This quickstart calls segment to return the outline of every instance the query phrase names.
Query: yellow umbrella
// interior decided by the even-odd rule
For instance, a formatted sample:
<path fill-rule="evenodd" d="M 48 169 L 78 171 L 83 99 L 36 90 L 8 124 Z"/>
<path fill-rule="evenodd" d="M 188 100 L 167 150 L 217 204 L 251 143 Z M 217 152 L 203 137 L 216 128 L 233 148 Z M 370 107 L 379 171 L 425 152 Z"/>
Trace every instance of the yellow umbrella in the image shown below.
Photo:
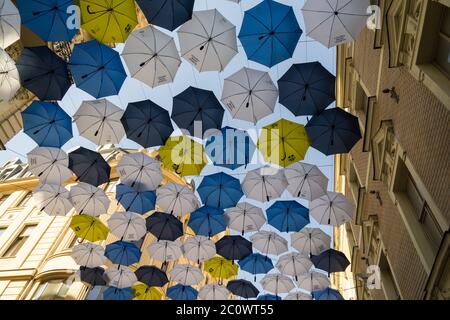
<path fill-rule="evenodd" d="M 79 1 L 81 12 L 81 27 L 84 29 L 96 39 L 103 43 L 109 43 L 124 42 L 138 23 L 137 19 L 135 3 L 133 0 L 81 0 Z"/>
<path fill-rule="evenodd" d="M 238 271 L 238 266 L 231 261 L 221 257 L 214 257 L 204 262 L 204 267 L 203 265 L 204 270 L 210 274 L 214 277 L 218 278 L 227 279 L 237 275 Z"/>
<path fill-rule="evenodd" d="M 284 119 L 280 120 L 263 128 L 258 143 L 258 147 L 267 162 L 285 167 L 304 159 L 306 153 L 310 145 L 310 141 L 304 126 L 300 124 Z"/>
<path fill-rule="evenodd" d="M 182 176 L 194 176 L 199 175 L 202 170 L 207 163 L 203 145 L 194 141 L 186 136 L 178 136 L 169 138 L 164 145 L 158 151 L 164 166 L 168 169 L 174 170 L 178 174 Z"/>
<path fill-rule="evenodd" d="M 85 239 L 89 241 L 94 242 L 102 240 L 106 240 L 109 230 L 100 220 L 94 217 L 83 214 L 73 216 L 71 220 L 70 227 L 75 233 L 79 238 Z"/>
<path fill-rule="evenodd" d="M 150 287 L 144 284 L 137 284 L 132 287 L 135 297 L 139 300 L 162 300 L 163 293 L 162 292 L 159 288 L 154 287 Z"/>

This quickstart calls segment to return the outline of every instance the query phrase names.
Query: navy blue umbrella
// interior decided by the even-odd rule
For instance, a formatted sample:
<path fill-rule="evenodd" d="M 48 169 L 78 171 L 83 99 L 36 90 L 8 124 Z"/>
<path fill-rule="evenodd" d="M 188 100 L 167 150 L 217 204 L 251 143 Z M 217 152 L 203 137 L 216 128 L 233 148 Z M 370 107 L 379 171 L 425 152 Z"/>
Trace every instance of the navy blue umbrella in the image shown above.
<path fill-rule="evenodd" d="M 268 294 L 264 294 L 266 295 L 261 295 L 257 297 L 257 300 L 268 301 L 282 300 L 281 297 L 277 296 L 278 295 Z"/>
<path fill-rule="evenodd" d="M 266 210 L 268 221 L 269 224 L 273 226 L 277 229 L 282 232 L 297 232 L 299 231 L 310 222 L 309 215 L 309 210 L 299 203 L 295 201 L 277 201 Z"/>
<path fill-rule="evenodd" d="M 74 173 L 77 177 L 76 181 L 85 182 L 92 185 L 97 186 L 109 182 L 111 168 L 109 165 L 99 153 L 90 150 L 83 147 L 80 147 L 69 153 L 69 167 Z"/>
<path fill-rule="evenodd" d="M 245 12 L 243 21 L 239 36 L 241 42 L 247 55 L 248 59 L 262 64 L 266 66 L 271 67 L 283 61 L 292 57 L 298 42 L 302 33 L 292 7 L 270 0 L 264 0 L 256 6 Z"/>
<path fill-rule="evenodd" d="M 121 300 L 119 301 L 126 300 L 132 300 L 134 296 L 132 288 L 123 288 L 109 287 L 104 291 L 103 295 L 103 299 L 106 300 Z"/>
<path fill-rule="evenodd" d="M 221 173 L 212 174 L 204 177 L 197 190 L 203 203 L 207 206 L 216 207 L 223 209 L 233 207 L 237 204 L 244 194 L 241 188 L 241 185 L 239 180 L 227 174 L 221 172 Z"/>
<path fill-rule="evenodd" d="M 127 211 L 143 214 L 155 208 L 156 197 L 156 193 L 153 191 L 145 191 L 139 192 L 131 187 L 121 183 L 116 186 L 116 199 L 125 209 Z"/>
<path fill-rule="evenodd" d="M 236 295 L 247 299 L 250 298 L 255 298 L 259 295 L 259 290 L 250 282 L 246 280 L 240 279 L 238 280 L 232 280 L 227 283 L 227 289 L 231 292 Z"/>
<path fill-rule="evenodd" d="M 338 290 L 337 292 L 337 290 L 330 288 L 326 288 L 326 289 L 318 291 L 314 291 L 313 290 L 312 295 L 315 300 L 345 300 Z"/>
<path fill-rule="evenodd" d="M 158 26 L 172 31 L 185 22 L 191 19 L 195 0 L 151 0 L 153 1 L 145 0 L 136 0 L 139 6 L 150 24 Z"/>
<path fill-rule="evenodd" d="M 339 251 L 333 249 L 329 249 L 316 256 L 312 255 L 310 259 L 313 263 L 316 268 L 326 271 L 328 274 L 336 272 L 343 272 L 347 268 L 350 263 L 345 254 Z"/>
<path fill-rule="evenodd" d="M 226 235 L 228 236 L 223 236 L 220 240 L 216 242 L 216 253 L 229 260 L 233 260 L 242 259 L 252 254 L 252 243 L 246 239 L 239 235 Z"/>
<path fill-rule="evenodd" d="M 167 289 L 167 293 L 166 293 L 169 298 L 173 300 L 196 300 L 198 295 L 198 291 L 192 287 L 179 284 L 176 285 L 171 287 Z"/>
<path fill-rule="evenodd" d="M 350 152 L 354 145 L 362 138 L 358 120 L 358 118 L 340 108 L 332 108 L 324 111 L 318 115 L 312 117 L 305 127 L 308 135 L 311 141 L 311 146 L 328 156 L 328 155 L 332 155 Z"/>
<path fill-rule="evenodd" d="M 158 268 L 154 266 L 140 266 L 135 272 L 136 275 L 138 280 L 148 286 L 153 287 L 163 287 L 166 283 L 170 282 L 169 281 L 165 272 Z"/>
<path fill-rule="evenodd" d="M 163 145 L 170 136 L 174 130 L 171 121 L 168 111 L 149 100 L 129 103 L 121 119 L 123 125 L 128 139 L 132 140 L 146 148 Z"/>
<path fill-rule="evenodd" d="M 139 248 L 134 244 L 129 242 L 121 241 L 116 241 L 106 246 L 105 251 L 105 256 L 114 264 L 129 266 L 130 265 L 139 262 L 141 256 L 141 252 Z"/>
<path fill-rule="evenodd" d="M 50 50 L 47 46 L 40 46 L 36 47 L 25 47 L 19 59 L 16 64 L 20 77 L 21 85 L 33 93 L 41 100 L 61 100 L 70 87 L 71 83 L 67 67 L 67 63 Z"/>
<path fill-rule="evenodd" d="M 183 235 L 183 226 L 181 222 L 174 216 L 170 214 L 159 212 L 155 212 L 146 219 L 147 230 L 155 236 L 159 240 L 163 240 L 174 241 Z"/>
<path fill-rule="evenodd" d="M 118 94 L 127 76 L 123 66 L 118 52 L 107 46 L 100 43 L 96 40 L 89 40 L 91 41 L 80 43 L 75 45 L 69 63 L 69 68 L 75 81 L 76 86 L 96 98 L 99 98 Z"/>
<path fill-rule="evenodd" d="M 190 87 L 173 98 L 173 107 L 171 117 L 178 126 L 179 128 L 187 130 L 191 136 L 197 136 L 205 134 L 206 131 L 210 129 L 220 129 L 222 125 L 224 110 L 220 103 L 212 91 L 205 90 L 192 87 Z M 197 129 L 200 132 L 194 132 L 194 124 L 201 125 L 201 132 Z"/>
<path fill-rule="evenodd" d="M 256 274 L 266 274 L 274 268 L 273 264 L 271 259 L 261 254 L 257 253 L 252 253 L 254 254 L 249 255 L 243 259 L 238 261 L 239 267 L 240 265 L 241 270 L 248 272 L 254 275 L 254 281 L 256 281 Z"/>
<path fill-rule="evenodd" d="M 104 269 L 100 267 L 91 268 L 85 267 L 81 266 L 83 267 L 80 267 L 80 280 L 83 282 L 92 286 L 102 286 L 106 285 L 106 282 L 104 278 Z"/>
<path fill-rule="evenodd" d="M 26 108 L 22 113 L 23 127 L 24 132 L 29 136 L 41 147 L 54 147 L 59 148 L 63 146 L 66 142 L 72 138 L 72 125 L 71 118 L 60 106 L 55 103 L 42 102 L 38 101 L 33 101 L 31 105 Z"/>
<path fill-rule="evenodd" d="M 226 230 L 227 225 L 224 218 L 224 213 L 222 209 L 208 206 L 203 206 L 190 214 L 188 225 L 195 233 L 197 235 L 201 235 L 209 237 L 213 236 L 221 232 Z"/>
<path fill-rule="evenodd" d="M 278 81 L 279 93 L 279 102 L 287 108 L 296 116 L 300 116 L 315 115 L 319 114 L 328 107 L 331 103 L 335 101 L 335 76 L 322 66 L 321 62 L 309 62 L 311 63 L 294 64 L 290 68 Z"/>

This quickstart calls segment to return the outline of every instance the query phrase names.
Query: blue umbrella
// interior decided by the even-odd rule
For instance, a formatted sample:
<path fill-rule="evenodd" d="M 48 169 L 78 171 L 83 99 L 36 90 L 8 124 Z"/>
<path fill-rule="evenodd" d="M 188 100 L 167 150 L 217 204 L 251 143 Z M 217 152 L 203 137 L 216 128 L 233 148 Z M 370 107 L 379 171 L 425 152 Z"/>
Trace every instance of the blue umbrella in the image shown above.
<path fill-rule="evenodd" d="M 90 184 L 94 186 L 98 186 L 105 183 L 109 182 L 111 168 L 101 155 L 97 152 L 92 151 L 83 147 L 80 147 L 69 153 L 69 167 L 72 171 L 77 177 L 76 181 L 84 182 Z"/>
<path fill-rule="evenodd" d="M 159 212 L 155 212 L 146 219 L 147 230 L 155 236 L 159 240 L 163 240 L 174 241 L 183 235 L 183 224 L 174 216 L 170 214 L 166 213 Z"/>
<path fill-rule="evenodd" d="M 109 287 L 104 291 L 103 295 L 103 299 L 106 300 L 132 300 L 134 296 L 133 293 L 132 288 L 123 288 Z"/>
<path fill-rule="evenodd" d="M 242 259 L 252 254 L 252 243 L 246 239 L 239 235 L 226 235 L 228 236 L 223 236 L 220 240 L 216 242 L 216 253 L 229 260 Z"/>
<path fill-rule="evenodd" d="M 311 146 L 328 156 L 328 155 L 332 155 L 350 152 L 354 145 L 362 138 L 358 120 L 358 118 L 340 108 L 332 108 L 324 111 L 318 115 L 312 117 L 305 127 L 308 135 L 311 141 Z"/>
<path fill-rule="evenodd" d="M 264 294 L 266 295 L 261 295 L 257 297 L 257 300 L 268 301 L 282 300 L 281 297 L 280 297 L 276 295 L 268 294 Z"/>
<path fill-rule="evenodd" d="M 266 66 L 271 67 L 287 59 L 291 58 L 302 33 L 292 8 L 271 0 L 264 0 L 259 4 L 245 12 L 243 21 L 239 36 L 241 42 L 247 55 L 248 59 L 262 64 Z"/>
<path fill-rule="evenodd" d="M 273 205 L 269 207 L 266 211 L 268 219 L 268 223 L 273 226 L 277 229 L 282 232 L 297 232 L 299 231 L 310 222 L 309 215 L 309 210 L 299 203 L 295 201 L 276 201 Z"/>
<path fill-rule="evenodd" d="M 77 32 L 77 28 L 68 28 L 68 22 L 71 17 L 71 12 L 67 9 L 75 4 L 73 0 L 18 0 L 17 3 L 21 18 L 23 24 L 45 41 L 71 41 Z"/>
<path fill-rule="evenodd" d="M 66 142 L 72 138 L 72 127 L 71 118 L 60 106 L 55 103 L 42 102 L 38 101 L 33 101 L 31 105 L 26 108 L 22 113 L 23 129 L 25 133 L 29 136 L 41 147 L 54 147 L 59 148 L 63 146 Z"/>
<path fill-rule="evenodd" d="M 135 272 L 137 278 L 140 282 L 144 283 L 148 286 L 153 287 L 163 287 L 166 283 L 170 282 L 169 281 L 165 272 L 158 268 L 154 266 L 140 266 Z"/>
<path fill-rule="evenodd" d="M 69 61 L 69 68 L 75 81 L 77 87 L 93 96 L 97 98 L 118 94 L 123 83 L 127 76 L 123 66 L 118 52 L 105 45 L 101 44 L 96 40 L 89 40 L 91 41 L 80 43 L 75 45 L 72 55 Z"/>
<path fill-rule="evenodd" d="M 256 281 L 256 274 L 265 274 L 274 268 L 273 264 L 271 259 L 266 256 L 262 255 L 258 253 L 254 253 L 249 255 L 243 259 L 238 261 L 238 263 L 241 269 L 254 275 L 254 281 Z"/>
<path fill-rule="evenodd" d="M 114 264 L 129 266 L 130 265 L 139 262 L 141 256 L 141 252 L 139 248 L 134 244 L 129 242 L 121 241 L 116 241 L 106 246 L 105 251 L 105 256 Z"/>
<path fill-rule="evenodd" d="M 322 66 L 321 62 L 311 62 L 309 63 L 295 64 L 278 80 L 279 92 L 279 102 L 287 108 L 296 116 L 317 115 L 327 108 L 331 103 L 335 101 L 335 76 Z"/>
<path fill-rule="evenodd" d="M 337 290 L 330 288 L 326 288 L 326 289 L 319 291 L 314 291 L 313 290 L 312 295 L 315 300 L 345 300 L 338 290 L 337 292 Z"/>
<path fill-rule="evenodd" d="M 212 91 L 205 90 L 192 87 L 190 87 L 173 98 L 173 105 L 171 117 L 180 129 L 184 129 L 188 131 L 191 136 L 195 136 L 204 135 L 207 130 L 214 129 L 220 129 L 222 125 L 224 110 L 220 103 Z M 196 133 L 195 131 L 195 125 L 201 125 L 201 133 L 198 128 Z"/>
<path fill-rule="evenodd" d="M 132 140 L 146 148 L 150 147 L 163 145 L 170 136 L 174 130 L 171 121 L 168 111 L 149 100 L 129 103 L 121 119 L 123 125 L 128 139 Z"/>
<path fill-rule="evenodd" d="M 221 166 L 233 170 L 245 165 L 246 166 L 251 160 L 256 148 L 254 143 L 246 131 L 233 128 L 227 126 L 221 129 L 221 131 L 210 136 L 206 143 L 205 151 L 215 166 Z"/>
<path fill-rule="evenodd" d="M 136 1 L 150 24 L 158 26 L 172 31 L 185 22 L 191 19 L 194 3 L 195 0 L 155 0 L 151 1 L 145 0 L 138 0 Z"/>
<path fill-rule="evenodd" d="M 328 274 L 336 272 L 343 272 L 347 268 L 350 263 L 345 254 L 339 251 L 333 249 L 329 249 L 316 256 L 312 255 L 310 259 L 313 263 L 316 268 L 326 271 Z"/>
<path fill-rule="evenodd" d="M 204 206 L 191 213 L 189 219 L 188 226 L 194 231 L 196 235 L 201 235 L 209 237 L 213 236 L 225 230 L 227 226 L 224 217 L 222 209 L 208 206 Z"/>
<path fill-rule="evenodd" d="M 197 190 L 203 203 L 207 206 L 220 208 L 223 209 L 233 207 L 237 204 L 244 194 L 243 194 L 239 180 L 227 174 L 221 172 L 221 173 L 212 174 L 204 177 Z"/>
<path fill-rule="evenodd" d="M 156 195 L 155 191 L 147 191 L 139 192 L 131 187 L 121 183 L 116 186 L 116 200 L 124 207 L 126 211 L 129 211 L 137 213 L 142 214 L 155 209 Z"/>
<path fill-rule="evenodd" d="M 231 292 L 236 295 L 247 299 L 250 298 L 255 298 L 259 295 L 259 290 L 250 282 L 246 280 L 238 279 L 240 280 L 232 280 L 227 283 L 227 289 Z"/>
<path fill-rule="evenodd" d="M 166 294 L 170 299 L 175 300 L 196 300 L 198 295 L 198 291 L 194 289 L 194 288 L 190 286 L 186 286 L 179 284 L 176 285 L 171 287 L 167 289 L 167 293 Z"/>
<path fill-rule="evenodd" d="M 28 47 L 24 49 L 16 65 L 20 76 L 21 85 L 33 93 L 41 100 L 62 100 L 65 94 L 71 86 L 71 80 L 70 80 L 66 62 L 60 58 L 46 46 L 40 46 L 36 47 Z"/>
<path fill-rule="evenodd" d="M 91 268 L 85 267 L 81 266 L 83 267 L 80 267 L 80 280 L 83 282 L 92 286 L 102 286 L 106 285 L 106 282 L 104 278 L 104 269 L 100 267 Z"/>

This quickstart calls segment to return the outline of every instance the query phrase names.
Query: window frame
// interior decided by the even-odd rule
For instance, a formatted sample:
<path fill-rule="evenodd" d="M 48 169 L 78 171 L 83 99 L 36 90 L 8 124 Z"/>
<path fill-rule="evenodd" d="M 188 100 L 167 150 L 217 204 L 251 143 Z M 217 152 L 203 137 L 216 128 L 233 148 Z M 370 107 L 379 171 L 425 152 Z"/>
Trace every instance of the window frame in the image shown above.
<path fill-rule="evenodd" d="M 15 258 L 26 243 L 33 234 L 38 225 L 38 223 L 33 223 L 35 224 L 30 223 L 23 226 L 13 239 L 4 250 L 0 255 L 0 259 L 8 259 Z M 28 229 L 26 228 L 33 228 L 30 235 L 26 236 L 23 236 L 24 232 Z M 18 248 L 14 250 L 11 250 L 16 247 L 18 246 Z M 11 255 L 11 251 L 15 253 Z"/>

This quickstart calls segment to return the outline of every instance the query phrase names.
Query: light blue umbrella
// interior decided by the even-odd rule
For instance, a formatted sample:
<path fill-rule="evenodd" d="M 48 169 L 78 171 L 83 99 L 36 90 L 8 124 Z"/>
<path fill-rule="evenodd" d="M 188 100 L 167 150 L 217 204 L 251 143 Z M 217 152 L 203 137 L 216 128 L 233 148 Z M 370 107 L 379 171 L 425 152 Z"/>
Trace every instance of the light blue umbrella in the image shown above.
<path fill-rule="evenodd" d="M 314 291 L 313 290 L 312 295 L 315 300 L 345 300 L 338 290 L 337 292 L 337 290 L 330 288 L 325 289 L 320 291 Z"/>
<path fill-rule="evenodd" d="M 221 172 L 221 173 L 212 174 L 204 177 L 197 190 L 204 205 L 223 209 L 236 206 L 237 204 L 244 194 L 243 194 L 239 180 L 227 174 Z"/>
<path fill-rule="evenodd" d="M 243 259 L 239 260 L 238 263 L 241 269 L 242 270 L 250 273 L 254 275 L 254 281 L 256 281 L 256 274 L 266 274 L 274 268 L 273 264 L 271 259 L 261 254 L 257 253 L 252 253 L 254 254 L 249 255 Z"/>
<path fill-rule="evenodd" d="M 106 300 L 132 300 L 134 296 L 133 293 L 132 288 L 122 288 L 122 289 L 114 287 L 109 287 L 104 291 L 103 295 L 103 299 Z"/>
<path fill-rule="evenodd" d="M 141 256 L 141 252 L 139 248 L 134 244 L 129 242 L 121 241 L 116 241 L 106 246 L 105 251 L 105 256 L 114 264 L 129 266 L 130 265 L 139 262 Z"/>
<path fill-rule="evenodd" d="M 201 235 L 209 237 L 213 236 L 225 230 L 226 228 L 226 224 L 223 213 L 224 213 L 222 209 L 206 206 L 204 206 L 191 213 L 189 220 L 188 225 L 197 235 Z"/>
<path fill-rule="evenodd" d="M 310 222 L 309 215 L 309 210 L 296 201 L 277 201 L 270 207 L 266 211 L 268 219 L 268 223 L 276 228 L 282 232 L 297 232 L 299 231 Z"/>
<path fill-rule="evenodd" d="M 176 285 L 171 287 L 167 289 L 167 293 L 166 294 L 170 299 L 175 300 L 196 300 L 198 295 L 198 291 L 192 287 L 190 286 L 186 286 L 179 284 Z"/>
<path fill-rule="evenodd" d="M 142 214 L 155 209 L 156 195 L 155 191 L 148 191 L 138 192 L 133 188 L 129 186 L 125 185 L 121 183 L 116 186 L 116 199 L 125 209 L 125 211 L 129 211 L 137 213 Z"/>
<path fill-rule="evenodd" d="M 265 295 L 261 295 L 257 297 L 257 300 L 268 301 L 282 300 L 281 297 L 280 297 L 277 295 L 267 294 L 263 294 Z"/>

